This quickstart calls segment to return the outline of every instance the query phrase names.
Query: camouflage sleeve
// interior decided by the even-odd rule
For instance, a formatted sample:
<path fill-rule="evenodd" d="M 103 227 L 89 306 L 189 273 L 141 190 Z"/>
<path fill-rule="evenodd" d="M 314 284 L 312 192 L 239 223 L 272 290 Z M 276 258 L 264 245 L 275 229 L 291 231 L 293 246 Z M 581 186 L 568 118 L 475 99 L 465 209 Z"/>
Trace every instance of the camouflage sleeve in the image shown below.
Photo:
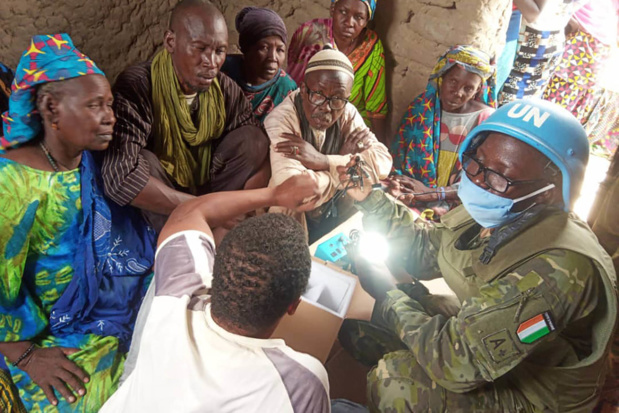
<path fill-rule="evenodd" d="M 453 392 L 467 392 L 495 380 L 508 372 L 532 354 L 541 344 L 553 342 L 559 334 L 564 334 L 567 324 L 582 320 L 591 315 L 598 303 L 600 280 L 590 260 L 580 254 L 563 250 L 554 250 L 529 260 L 506 275 L 483 285 L 479 296 L 465 301 L 457 316 L 449 318 L 439 315 L 430 317 L 419 303 L 397 290 L 391 291 L 381 307 L 381 315 L 387 326 L 395 332 L 414 355 L 419 364 L 434 382 Z"/>
<path fill-rule="evenodd" d="M 426 280 L 441 277 L 437 261 L 437 253 L 440 240 L 441 229 L 420 219 L 416 220 L 412 212 L 405 206 L 394 201 L 381 191 L 374 191 L 362 202 L 356 204 L 357 208 L 364 213 L 363 224 L 366 231 L 379 233 L 385 236 L 389 243 L 389 255 L 390 267 L 395 266 L 402 267 L 410 274 L 417 278 Z"/>

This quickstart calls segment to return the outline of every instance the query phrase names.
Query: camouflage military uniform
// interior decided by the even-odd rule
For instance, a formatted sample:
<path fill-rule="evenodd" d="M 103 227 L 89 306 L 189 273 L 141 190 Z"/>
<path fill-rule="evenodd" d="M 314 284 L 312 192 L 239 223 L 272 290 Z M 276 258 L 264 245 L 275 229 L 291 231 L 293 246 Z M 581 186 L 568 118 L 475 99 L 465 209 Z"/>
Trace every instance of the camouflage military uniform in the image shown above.
<path fill-rule="evenodd" d="M 374 321 L 380 328 L 348 321 L 340 336 L 351 345 L 353 354 L 369 363 L 375 360 L 381 351 L 388 352 L 368 375 L 368 400 L 372 411 L 394 412 L 465 411 L 511 412 L 556 411 L 565 412 L 592 411 L 604 377 L 605 363 L 617 315 L 617 299 L 614 286 L 615 276 L 611 261 L 586 225 L 564 212 L 556 211 L 522 232 L 499 250 L 488 265 L 478 260 L 488 242 L 479 238 L 479 227 L 462 207 L 453 210 L 435 226 L 414 224 L 409 210 L 391 202 L 383 193 L 376 191 L 358 207 L 365 212 L 364 223 L 366 230 L 378 231 L 388 236 L 393 258 L 411 274 L 421 279 L 443 277 L 463 305 L 457 315 L 450 317 L 439 314 L 431 316 L 421 304 L 400 290 L 390 291 L 386 300 L 375 309 Z"/>

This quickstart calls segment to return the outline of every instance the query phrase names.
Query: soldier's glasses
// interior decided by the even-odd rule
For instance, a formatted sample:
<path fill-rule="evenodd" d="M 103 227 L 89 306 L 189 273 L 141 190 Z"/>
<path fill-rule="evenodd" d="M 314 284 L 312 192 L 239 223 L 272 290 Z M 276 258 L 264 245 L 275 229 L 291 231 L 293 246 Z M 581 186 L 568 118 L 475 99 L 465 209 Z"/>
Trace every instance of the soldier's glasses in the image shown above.
<path fill-rule="evenodd" d="M 482 173 L 484 174 L 484 181 L 487 186 L 498 193 L 505 193 L 509 188 L 511 186 L 534 183 L 544 181 L 546 179 L 524 180 L 512 180 L 497 172 L 484 166 L 481 162 L 470 154 L 464 153 L 462 156 L 462 160 L 463 168 L 469 177 L 475 177 Z"/>

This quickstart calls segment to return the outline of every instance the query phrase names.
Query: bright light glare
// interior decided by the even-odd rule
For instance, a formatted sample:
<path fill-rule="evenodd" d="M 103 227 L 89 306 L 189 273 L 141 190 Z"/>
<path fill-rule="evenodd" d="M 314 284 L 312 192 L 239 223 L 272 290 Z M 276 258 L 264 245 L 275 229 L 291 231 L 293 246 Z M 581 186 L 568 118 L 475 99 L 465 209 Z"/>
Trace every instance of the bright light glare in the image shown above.
<path fill-rule="evenodd" d="M 359 242 L 359 250 L 360 256 L 372 262 L 384 262 L 388 256 L 388 243 L 384 236 L 377 233 L 365 233 L 361 235 Z"/>

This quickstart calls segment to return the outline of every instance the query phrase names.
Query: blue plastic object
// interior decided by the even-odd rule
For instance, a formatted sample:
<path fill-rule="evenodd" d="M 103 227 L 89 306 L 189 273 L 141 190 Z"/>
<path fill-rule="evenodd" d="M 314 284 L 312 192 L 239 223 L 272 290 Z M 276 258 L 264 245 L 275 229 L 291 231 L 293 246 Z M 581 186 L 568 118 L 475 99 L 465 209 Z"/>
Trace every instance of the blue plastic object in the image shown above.
<path fill-rule="evenodd" d="M 511 102 L 498 109 L 481 124 L 472 130 L 461 145 L 459 155 L 462 162 L 462 154 L 481 141 L 475 138 L 487 136 L 491 132 L 503 133 L 522 141 L 533 147 L 542 153 L 560 169 L 562 175 L 564 210 L 571 210 L 582 185 L 589 154 L 589 146 L 586 132 L 577 119 L 568 111 L 559 105 L 539 99 L 526 99 Z"/>
<path fill-rule="evenodd" d="M 345 245 L 349 242 L 349 238 L 345 235 L 343 233 L 339 233 L 326 241 L 318 245 L 315 256 L 325 261 L 336 262 L 347 256 Z"/>

